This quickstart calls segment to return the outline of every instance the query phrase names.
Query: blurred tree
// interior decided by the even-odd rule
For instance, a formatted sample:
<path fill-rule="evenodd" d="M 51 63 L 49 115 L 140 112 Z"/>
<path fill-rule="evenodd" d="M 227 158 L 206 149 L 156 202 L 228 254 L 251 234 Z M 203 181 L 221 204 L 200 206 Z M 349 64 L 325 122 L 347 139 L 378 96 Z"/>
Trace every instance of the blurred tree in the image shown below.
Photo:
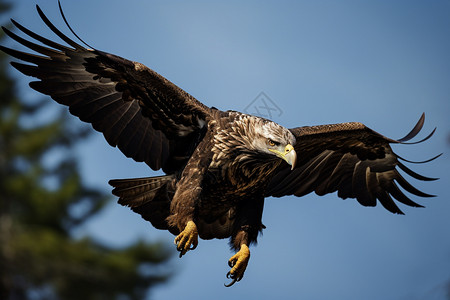
<path fill-rule="evenodd" d="M 449 299 L 450 300 L 450 280 L 447 284 L 447 285 L 446 289 L 447 287 L 446 295 L 447 299 Z"/>
<path fill-rule="evenodd" d="M 123 249 L 116 249 L 100 244 L 88 237 L 76 239 L 72 236 L 74 229 L 84 223 L 103 209 L 108 198 L 103 192 L 85 185 L 78 172 L 76 156 L 71 150 L 74 144 L 89 134 L 92 130 L 86 126 L 73 125 L 67 117 L 67 113 L 53 113 L 57 117 L 49 119 L 48 113 L 54 109 L 45 104 L 49 99 L 32 104 L 19 100 L 15 94 L 13 80 L 8 76 L 6 63 L 9 59 L 2 53 L 0 57 L 0 299 L 143 299 L 153 285 L 166 281 L 170 275 L 167 264 L 171 252 L 163 244 L 157 243 L 150 244 L 140 241 Z M 4 13 L 9 7 L 0 0 L 0 13 Z"/>

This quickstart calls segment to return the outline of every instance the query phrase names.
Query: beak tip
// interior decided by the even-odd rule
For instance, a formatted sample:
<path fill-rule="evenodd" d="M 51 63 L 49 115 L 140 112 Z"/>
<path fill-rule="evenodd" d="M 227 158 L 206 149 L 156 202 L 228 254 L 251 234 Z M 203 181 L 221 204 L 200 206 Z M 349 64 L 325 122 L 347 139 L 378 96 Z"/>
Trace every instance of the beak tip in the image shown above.
<path fill-rule="evenodd" d="M 291 171 L 295 169 L 296 164 L 296 160 L 294 160 L 291 165 Z"/>

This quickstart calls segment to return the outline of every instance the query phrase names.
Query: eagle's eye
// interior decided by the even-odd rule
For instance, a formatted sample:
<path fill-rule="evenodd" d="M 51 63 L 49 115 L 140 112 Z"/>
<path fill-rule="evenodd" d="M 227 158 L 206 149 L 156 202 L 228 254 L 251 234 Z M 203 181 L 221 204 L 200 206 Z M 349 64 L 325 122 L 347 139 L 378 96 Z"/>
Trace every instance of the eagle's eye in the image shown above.
<path fill-rule="evenodd" d="M 279 146 L 277 145 L 281 144 L 270 139 L 268 139 L 268 144 L 273 147 L 275 146 Z"/>

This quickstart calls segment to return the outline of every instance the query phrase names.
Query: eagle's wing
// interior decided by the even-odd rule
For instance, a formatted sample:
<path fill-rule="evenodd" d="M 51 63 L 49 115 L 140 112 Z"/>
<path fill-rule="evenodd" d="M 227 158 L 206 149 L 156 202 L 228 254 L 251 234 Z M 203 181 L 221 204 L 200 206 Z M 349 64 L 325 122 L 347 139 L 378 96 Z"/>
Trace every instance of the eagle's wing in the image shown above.
<path fill-rule="evenodd" d="M 289 167 L 283 164 L 277 171 L 270 183 L 266 192 L 266 196 L 280 197 L 286 195 L 302 196 L 312 192 L 321 195 L 337 191 L 340 198 L 356 198 L 359 203 L 365 206 L 376 206 L 377 199 L 388 210 L 394 213 L 403 214 L 392 199 L 410 206 L 421 206 L 411 200 L 399 189 L 398 185 L 408 192 L 421 197 L 431 197 L 433 196 L 419 191 L 406 181 L 396 168 L 397 167 L 413 178 L 426 181 L 435 179 L 417 174 L 400 162 L 401 158 L 392 151 L 389 143 L 404 143 L 414 137 L 421 130 L 424 120 L 424 114 L 412 131 L 402 139 L 394 140 L 385 137 L 360 123 L 350 123 L 305 127 L 290 129 L 297 139 L 295 147 L 298 159 L 295 169 L 291 172 Z M 435 132 L 434 131 L 422 141 L 428 139 Z"/>
<path fill-rule="evenodd" d="M 71 113 L 86 122 L 92 123 L 93 128 L 103 133 L 109 144 L 118 147 L 126 156 L 138 161 L 145 161 L 154 171 L 161 168 L 168 173 L 172 172 L 182 165 L 190 155 L 194 146 L 198 142 L 210 110 L 194 98 L 160 75 L 145 66 L 102 51 L 88 49 L 76 43 L 62 33 L 54 26 L 37 6 L 38 13 L 47 26 L 70 47 L 53 42 L 33 32 L 12 20 L 13 24 L 22 32 L 43 44 L 38 44 L 25 39 L 4 28 L 5 34 L 38 54 L 26 53 L 0 46 L 1 50 L 27 63 L 15 62 L 10 63 L 17 69 L 24 74 L 38 78 L 40 81 L 31 82 L 30 86 L 41 93 L 49 95 L 58 102 L 68 106 Z"/>

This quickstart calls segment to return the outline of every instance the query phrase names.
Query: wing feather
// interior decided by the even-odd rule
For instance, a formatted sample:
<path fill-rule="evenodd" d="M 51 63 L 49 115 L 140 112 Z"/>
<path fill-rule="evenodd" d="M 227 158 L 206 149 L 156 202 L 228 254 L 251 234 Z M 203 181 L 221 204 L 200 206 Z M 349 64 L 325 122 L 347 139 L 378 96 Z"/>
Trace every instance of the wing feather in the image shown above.
<path fill-rule="evenodd" d="M 397 140 L 399 142 L 405 142 L 410 140 L 416 136 L 421 130 L 424 124 L 425 120 L 425 114 L 423 113 L 416 124 L 410 132 L 405 136 L 404 137 Z"/>
<path fill-rule="evenodd" d="M 72 51 L 73 49 L 55 42 L 39 35 L 25 27 L 20 24 L 13 19 L 11 19 L 11 21 L 15 27 L 30 37 L 48 46 L 59 50 L 64 52 L 59 52 L 62 54 L 66 51 Z M 2 26 L 3 30 L 5 29 Z M 4 32 L 7 33 L 8 35 L 8 32 Z"/>
<path fill-rule="evenodd" d="M 51 31 L 69 46 L 59 44 L 32 31 L 12 20 L 13 25 L 31 40 L 20 36 L 4 27 L 3 31 L 11 38 L 37 54 L 29 53 L 0 46 L 1 50 L 23 62 L 11 62 L 12 66 L 24 74 L 40 80 L 29 83 L 31 87 L 39 92 L 48 95 L 61 104 L 69 106 L 69 111 L 83 121 L 92 123 L 94 129 L 103 133 L 109 144 L 117 147 L 127 156 L 139 161 L 144 161 L 155 170 L 162 168 L 167 173 L 173 173 L 184 164 L 204 133 L 204 127 L 210 115 L 210 109 L 157 73 L 141 64 L 108 53 L 93 49 L 88 49 L 69 38 L 53 25 L 37 5 L 38 14 Z M 32 40 L 42 43 L 38 44 Z"/>
<path fill-rule="evenodd" d="M 428 194 L 421 191 L 416 188 L 409 183 L 398 171 L 394 169 L 393 171 L 395 174 L 395 175 L 394 179 L 398 182 L 401 187 L 410 193 L 420 197 L 435 197 L 434 195 Z"/>
<path fill-rule="evenodd" d="M 367 176 L 370 171 L 369 167 L 360 161 L 358 161 L 355 165 L 353 174 L 352 179 L 352 191 L 353 191 L 357 201 L 364 206 L 376 206 L 376 201 L 370 192 L 368 188 L 368 184 L 367 179 L 371 176 Z"/>

